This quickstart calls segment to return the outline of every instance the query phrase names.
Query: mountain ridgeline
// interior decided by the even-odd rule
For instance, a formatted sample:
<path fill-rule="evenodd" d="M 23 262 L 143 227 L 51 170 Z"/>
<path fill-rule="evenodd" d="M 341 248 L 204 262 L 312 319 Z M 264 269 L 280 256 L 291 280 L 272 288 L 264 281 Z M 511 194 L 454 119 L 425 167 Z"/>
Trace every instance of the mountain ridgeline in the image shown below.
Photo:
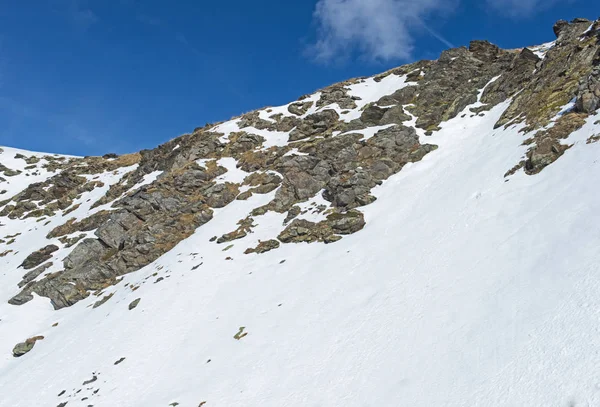
<path fill-rule="evenodd" d="M 119 277 L 148 265 L 212 219 L 214 210 L 254 195 L 275 192 L 272 200 L 239 219 L 239 228 L 217 237 L 215 244 L 224 244 L 252 233 L 253 217 L 272 211 L 287 214 L 280 232 L 251 251 L 274 249 L 281 243 L 310 242 L 334 242 L 344 235 L 358 232 L 366 224 L 358 208 L 373 202 L 372 189 L 403 168 L 406 163 L 418 161 L 437 147 L 417 135 L 421 129 L 429 136 L 442 124 L 479 100 L 481 104 L 465 114 L 477 115 L 509 99 L 511 103 L 495 126 L 523 125 L 523 142 L 532 145 L 523 160 L 507 170 L 507 175 L 521 169 L 532 175 L 554 162 L 570 147 L 560 142 L 585 123 L 585 118 L 600 107 L 600 23 L 579 19 L 569 23 L 560 20 L 555 26 L 556 42 L 542 51 L 530 48 L 504 50 L 486 41 L 473 41 L 469 46 L 445 50 L 437 61 L 421 61 L 400 67 L 371 78 L 359 78 L 336 84 L 278 110 L 266 108 L 246 114 L 222 124 L 204 126 L 155 148 L 128 155 L 61 159 L 21 157 L 32 172 L 42 165 L 52 173 L 45 181 L 33 183 L 0 203 L 0 216 L 12 220 L 34 218 L 42 224 L 59 213 L 64 221 L 47 232 L 48 245 L 37 248 L 19 266 L 26 270 L 21 291 L 8 301 L 18 306 L 33 298 L 32 293 L 49 298 L 56 309 L 64 308 L 115 283 Z M 97 174 L 135 165 L 89 207 L 88 216 L 78 219 L 68 214 L 83 205 L 82 196 L 104 184 L 94 179 Z M 320 194 L 325 201 L 309 210 L 325 214 L 319 223 L 295 218 L 304 211 L 299 204 L 313 199 Z M 382 89 L 380 98 L 365 101 L 350 90 L 363 84 Z M 231 158 L 236 168 L 248 174 L 244 178 L 219 182 L 217 178 L 231 171 L 219 162 Z M 73 247 L 64 259 L 54 259 L 53 273 L 46 262 L 59 247 Z M 132 188 L 150 174 L 160 172 L 154 181 L 136 189 Z M 268 141 L 270 133 L 284 139 L 276 146 Z M 3 167 L 5 179 L 17 173 L 14 169 Z M 563 107 L 573 100 L 575 106 L 557 117 Z M 372 138 L 365 139 L 364 129 L 376 129 Z M 395 78 L 402 78 L 403 85 L 394 90 Z M 1 243 L 8 249 L 10 238 L 5 236 Z"/>

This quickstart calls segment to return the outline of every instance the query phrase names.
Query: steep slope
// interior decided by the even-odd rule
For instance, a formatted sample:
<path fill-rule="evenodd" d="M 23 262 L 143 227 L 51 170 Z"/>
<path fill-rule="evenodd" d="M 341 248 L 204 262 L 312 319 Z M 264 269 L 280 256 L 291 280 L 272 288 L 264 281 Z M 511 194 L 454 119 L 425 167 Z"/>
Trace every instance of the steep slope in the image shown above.
<path fill-rule="evenodd" d="M 556 42 L 519 50 L 504 50 L 484 41 L 444 52 L 438 61 L 422 61 L 378 75 L 337 84 L 284 106 L 263 109 L 183 135 L 155 149 L 119 157 L 59 157 L 4 148 L 0 159 L 5 200 L 0 205 L 0 406 L 169 406 L 394 405 L 433 406 L 600 405 L 597 374 L 598 288 L 600 197 L 593 182 L 599 173 L 600 105 L 600 23 L 580 19 L 555 24 Z"/>

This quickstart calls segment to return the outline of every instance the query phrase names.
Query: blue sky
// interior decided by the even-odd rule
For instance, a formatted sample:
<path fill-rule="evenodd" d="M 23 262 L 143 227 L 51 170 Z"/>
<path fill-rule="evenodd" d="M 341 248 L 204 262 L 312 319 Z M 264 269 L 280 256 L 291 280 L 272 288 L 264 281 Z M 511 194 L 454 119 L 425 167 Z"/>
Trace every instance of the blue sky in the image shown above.
<path fill-rule="evenodd" d="M 155 146 L 205 123 L 219 121 L 267 105 L 284 104 L 316 89 L 354 76 L 367 76 L 417 59 L 434 59 L 450 45 L 467 45 L 471 39 L 487 39 L 505 48 L 514 48 L 553 40 L 552 25 L 558 18 L 571 19 L 575 17 L 598 18 L 600 8 L 588 0 L 353 0 L 250 1 L 244 0 L 217 1 L 195 0 L 160 1 L 156 0 L 0 0 L 0 144 L 33 150 L 82 155 L 95 155 L 110 152 L 125 153 Z"/>

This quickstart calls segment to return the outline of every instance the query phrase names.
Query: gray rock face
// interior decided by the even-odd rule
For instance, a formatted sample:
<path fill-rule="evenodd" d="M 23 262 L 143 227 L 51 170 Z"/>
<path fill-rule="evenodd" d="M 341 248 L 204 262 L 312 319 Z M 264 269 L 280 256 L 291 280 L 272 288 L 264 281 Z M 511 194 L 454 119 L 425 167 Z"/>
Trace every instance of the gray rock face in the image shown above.
<path fill-rule="evenodd" d="M 498 57 L 502 51 L 499 47 L 493 44 L 488 41 L 475 40 L 470 42 L 469 50 L 474 56 L 476 58 L 482 61 L 493 63 Z"/>
<path fill-rule="evenodd" d="M 386 110 L 374 105 L 371 105 L 364 109 L 361 115 L 360 119 L 362 123 L 368 126 L 374 126 L 378 124 L 381 120 L 386 112 Z"/>
<path fill-rule="evenodd" d="M 313 102 L 298 102 L 296 103 L 290 104 L 288 107 L 288 111 L 293 114 L 300 116 L 304 115 L 313 104 Z"/>
<path fill-rule="evenodd" d="M 541 59 L 529 49 L 524 48 L 518 55 L 508 68 L 506 72 L 501 75 L 498 79 L 486 87 L 481 99 L 483 103 L 493 106 L 505 100 L 520 90 L 527 83 L 531 80 L 537 65 Z"/>
<path fill-rule="evenodd" d="M 244 253 L 247 254 L 254 253 L 261 254 L 278 248 L 280 245 L 279 241 L 275 240 L 276 239 L 272 239 L 270 240 L 258 242 L 260 243 L 255 248 L 251 248 L 247 249 Z"/>
<path fill-rule="evenodd" d="M 8 300 L 8 303 L 12 305 L 22 305 L 32 300 L 33 300 L 33 296 L 30 291 L 23 291 Z"/>
<path fill-rule="evenodd" d="M 558 39 L 562 30 L 570 24 L 565 20 L 559 20 L 554 24 L 553 29 L 554 33 Z"/>
<path fill-rule="evenodd" d="M 326 220 L 316 223 L 301 219 L 297 219 L 293 221 L 282 231 L 278 237 L 280 241 L 285 243 L 314 242 L 318 242 L 333 243 L 341 238 L 335 234 L 350 234 L 361 230 L 365 225 L 363 213 L 353 210 L 343 213 L 337 213 L 328 215 Z"/>
<path fill-rule="evenodd" d="M 586 78 L 581 81 L 579 86 L 576 103 L 576 111 L 591 114 L 595 112 L 600 106 L 600 66 L 597 66 Z"/>
<path fill-rule="evenodd" d="M 289 141 L 297 141 L 311 136 L 322 135 L 328 132 L 331 132 L 337 124 L 339 119 L 339 116 L 335 110 L 328 109 L 312 114 L 306 117 L 298 127 L 290 133 Z"/>
<path fill-rule="evenodd" d="M 143 222 L 132 213 L 125 211 L 120 211 L 112 214 L 110 220 L 99 228 L 97 230 L 95 234 L 105 245 L 111 248 L 117 249 L 121 247 L 127 237 L 127 231 L 137 227 Z"/>
<path fill-rule="evenodd" d="M 407 121 L 411 120 L 411 116 L 410 116 L 404 111 L 403 107 L 399 105 L 400 106 L 395 106 L 388 109 L 387 108 L 385 112 L 378 124 L 380 125 L 395 124 L 401 124 Z"/>
<path fill-rule="evenodd" d="M 256 147 L 261 145 L 265 140 L 262 136 L 246 133 L 248 132 L 240 132 L 233 136 L 234 137 L 230 136 L 230 142 L 228 146 L 229 153 L 234 154 L 239 154 L 253 149 Z"/>
<path fill-rule="evenodd" d="M 394 92 L 394 93 L 390 95 L 384 96 L 379 100 L 377 101 L 377 105 L 380 106 L 403 105 L 410 104 L 418 93 L 418 86 L 408 86 Z"/>
<path fill-rule="evenodd" d="M 46 270 L 51 267 L 53 263 L 52 262 L 48 262 L 30 271 L 24 275 L 22 281 L 18 283 L 18 287 L 21 288 L 38 277 L 40 275 Z"/>
<path fill-rule="evenodd" d="M 109 248 L 98 239 L 88 238 L 80 242 L 63 261 L 63 264 L 66 269 L 72 269 L 85 263 L 90 259 L 102 259 L 108 250 Z"/>
<path fill-rule="evenodd" d="M 58 246 L 54 245 L 49 245 L 39 250 L 34 252 L 27 257 L 20 266 L 27 270 L 35 267 L 39 265 L 52 257 L 52 253 L 58 250 Z"/>
<path fill-rule="evenodd" d="M 586 32 L 590 26 L 590 22 L 574 22 L 566 25 L 561 23 L 560 33 L 555 45 L 547 51 L 543 60 L 536 63 L 535 72 L 529 80 L 525 80 L 520 87 L 519 93 L 514 95 L 511 104 L 504 112 L 496 126 L 502 126 L 508 123 L 526 123 L 525 131 L 530 131 L 542 127 L 547 126 L 563 107 L 578 95 L 581 83 L 588 77 L 597 63 L 600 45 L 594 29 Z"/>
<path fill-rule="evenodd" d="M 332 104 L 336 104 L 342 109 L 353 109 L 357 107 L 355 101 L 359 98 L 355 98 L 348 95 L 347 89 L 340 85 L 334 85 L 322 90 L 321 91 L 321 96 L 317 104 L 318 107 L 326 106 Z"/>
<path fill-rule="evenodd" d="M 337 151 L 341 156 L 338 162 L 335 153 L 330 153 L 333 157 L 335 163 L 343 163 L 349 157 L 353 157 L 354 168 L 346 168 L 330 178 L 326 186 L 323 196 L 335 206 L 345 208 L 353 208 L 369 204 L 375 200 L 370 193 L 371 189 L 402 168 L 406 163 L 419 160 L 427 153 L 435 148 L 434 146 L 420 144 L 415 129 L 403 126 L 394 126 L 387 129 L 381 130 L 364 144 L 356 143 Z M 353 139 L 346 139 L 350 142 Z"/>
<path fill-rule="evenodd" d="M 345 235 L 355 233 L 360 230 L 365 226 L 365 222 L 362 213 L 355 211 L 350 211 L 343 214 L 333 214 L 327 217 L 327 219 L 334 233 Z"/>
<path fill-rule="evenodd" d="M 498 50 L 489 44 L 479 42 L 471 45 L 471 50 L 464 48 L 455 48 L 443 52 L 437 63 L 433 64 L 422 79 L 426 86 L 419 86 L 419 91 L 414 101 L 415 106 L 411 109 L 411 113 L 417 116 L 417 126 L 430 132 L 437 130 L 440 123 L 454 117 L 468 105 L 474 103 L 477 99 L 478 91 L 486 85 L 491 79 L 505 71 L 513 61 L 515 55 L 503 50 Z"/>

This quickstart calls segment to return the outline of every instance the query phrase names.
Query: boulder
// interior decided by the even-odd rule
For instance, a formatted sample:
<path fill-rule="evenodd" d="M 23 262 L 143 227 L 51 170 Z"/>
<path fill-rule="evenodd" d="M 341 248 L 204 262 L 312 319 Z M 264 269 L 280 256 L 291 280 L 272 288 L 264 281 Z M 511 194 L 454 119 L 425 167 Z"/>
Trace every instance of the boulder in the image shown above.
<path fill-rule="evenodd" d="M 26 341 L 18 344 L 14 347 L 12 352 L 14 357 L 20 357 L 31 351 L 38 340 L 43 340 L 45 336 L 37 336 L 29 338 Z"/>
<path fill-rule="evenodd" d="M 137 298 L 128 305 L 128 309 L 131 310 L 132 310 L 137 307 L 141 300 L 141 298 Z"/>

